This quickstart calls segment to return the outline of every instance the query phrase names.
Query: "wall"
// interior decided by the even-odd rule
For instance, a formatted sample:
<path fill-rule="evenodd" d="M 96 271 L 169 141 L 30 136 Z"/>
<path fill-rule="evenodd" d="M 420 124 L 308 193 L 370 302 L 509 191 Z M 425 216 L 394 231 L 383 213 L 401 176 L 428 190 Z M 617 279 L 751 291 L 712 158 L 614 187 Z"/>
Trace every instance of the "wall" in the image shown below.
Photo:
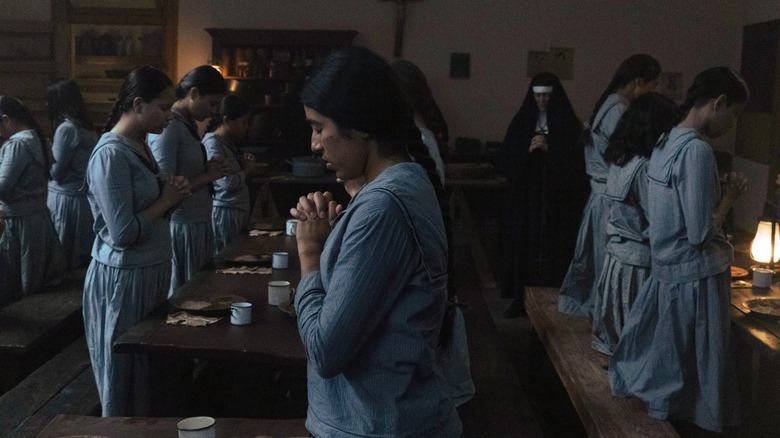
<path fill-rule="evenodd" d="M 703 2 L 664 0 L 649 1 L 639 0 L 559 0 L 544 2 L 527 2 L 519 0 L 419 0 L 409 2 L 403 56 L 421 66 L 427 76 L 451 129 L 451 137 L 474 137 L 484 140 L 502 140 L 507 124 L 519 106 L 528 82 L 525 72 L 527 51 L 548 50 L 550 46 L 574 47 L 575 51 L 574 80 L 563 82 L 579 116 L 587 119 L 595 101 L 621 60 L 632 53 L 647 52 L 659 59 L 665 71 L 682 72 L 685 88 L 699 70 L 715 65 L 729 65 L 739 69 L 742 25 L 780 18 L 777 0 L 711 0 Z M 361 0 L 180 0 L 178 76 L 210 59 L 211 39 L 203 29 L 208 27 L 352 29 L 360 32 L 354 43 L 368 47 L 389 58 L 393 54 L 395 7 L 394 1 Z M 735 220 L 740 227 L 752 229 L 764 199 L 768 169 L 766 165 L 735 157 L 734 168 L 751 176 L 750 195 L 740 199 L 735 207 Z M 3 19 L 26 20 L 50 20 L 49 0 L 0 0 Z M 452 52 L 471 52 L 471 78 L 466 80 L 449 79 L 449 57 Z M 717 149 L 733 151 L 733 135 L 715 143 Z"/>
<path fill-rule="evenodd" d="M 767 192 L 767 179 L 774 179 L 776 175 L 769 175 L 769 164 L 761 163 L 740 157 L 734 156 L 734 170 L 748 175 L 749 181 L 747 194 L 739 198 L 734 207 L 733 219 L 736 226 L 746 231 L 753 232 L 757 224 L 757 218 L 761 215 Z M 741 26 L 744 25 L 780 19 L 780 9 L 777 0 L 741 0 L 740 17 Z M 776 108 L 775 115 L 780 114 L 780 109 Z"/>
<path fill-rule="evenodd" d="M 595 101 L 603 90 L 620 61 L 632 53 L 647 52 L 658 58 L 665 70 L 683 72 L 686 83 L 700 70 L 719 63 L 738 67 L 741 44 L 741 23 L 736 1 L 691 2 L 683 11 L 674 0 L 648 1 L 603 1 L 560 0 L 552 2 L 523 2 L 519 0 L 421 0 L 408 3 L 403 56 L 420 66 L 426 74 L 452 131 L 452 137 L 465 136 L 488 140 L 501 140 L 507 125 L 518 107 L 527 87 L 526 58 L 528 50 L 548 50 L 550 46 L 575 47 L 575 79 L 564 84 L 580 118 L 587 118 Z M 395 16 L 395 2 L 375 0 L 288 0 L 182 0 L 180 11 L 180 39 L 179 60 L 179 75 L 209 59 L 210 39 L 203 27 L 288 28 L 329 28 L 358 30 L 356 44 L 366 46 L 389 58 L 393 51 Z M 471 79 L 459 80 L 449 78 L 450 52 L 471 52 Z"/>

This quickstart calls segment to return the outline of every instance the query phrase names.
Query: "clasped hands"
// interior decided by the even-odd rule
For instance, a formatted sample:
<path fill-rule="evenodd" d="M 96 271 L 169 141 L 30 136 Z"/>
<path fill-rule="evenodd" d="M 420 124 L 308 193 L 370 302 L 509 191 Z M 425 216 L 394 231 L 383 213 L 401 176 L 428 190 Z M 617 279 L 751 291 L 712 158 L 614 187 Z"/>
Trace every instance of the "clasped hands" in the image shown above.
<path fill-rule="evenodd" d="M 301 196 L 295 208 L 290 209 L 291 216 L 299 221 L 296 230 L 299 254 L 312 253 L 319 254 L 322 250 L 336 218 L 343 210 L 343 206 L 335 201 L 331 192 L 321 192 L 320 191 Z"/>
<path fill-rule="evenodd" d="M 547 152 L 548 150 L 548 145 L 546 136 L 542 134 L 538 134 L 532 137 L 531 143 L 529 149 L 529 154 L 537 150 L 541 150 Z"/>
<path fill-rule="evenodd" d="M 723 177 L 723 181 L 726 185 L 726 191 L 725 195 L 738 196 L 742 194 L 747 190 L 747 186 L 748 180 L 744 174 L 735 172 L 731 172 Z"/>

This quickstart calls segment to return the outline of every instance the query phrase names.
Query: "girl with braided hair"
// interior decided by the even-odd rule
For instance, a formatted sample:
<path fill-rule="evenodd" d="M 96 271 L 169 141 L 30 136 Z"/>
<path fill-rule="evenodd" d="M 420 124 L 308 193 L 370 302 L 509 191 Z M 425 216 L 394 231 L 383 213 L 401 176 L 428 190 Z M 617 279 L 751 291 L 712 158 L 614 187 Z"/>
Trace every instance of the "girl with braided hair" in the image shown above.
<path fill-rule="evenodd" d="M 93 229 L 94 222 L 87 197 L 84 181 L 88 159 L 98 140 L 93 124 L 87 113 L 87 108 L 77 83 L 72 80 L 63 80 L 52 85 L 47 89 L 46 98 L 49 117 L 55 130 L 52 142 L 52 149 L 54 160 L 51 171 L 52 179 L 49 183 L 48 205 L 63 248 L 67 265 L 71 269 L 80 267 L 88 263 L 95 236 Z"/>
<path fill-rule="evenodd" d="M 163 177 L 146 142 L 147 133 L 161 133 L 170 120 L 173 91 L 170 79 L 161 71 L 151 67 L 138 67 L 130 73 L 121 88 L 103 134 L 90 156 L 86 178 L 88 199 L 95 219 L 96 237 L 84 286 L 83 310 L 86 339 L 104 416 L 149 415 L 148 359 L 143 356 L 112 354 L 112 345 L 115 340 L 166 299 L 171 277 L 171 243 L 167 214 L 190 194 L 189 182 L 182 176 Z"/>
<path fill-rule="evenodd" d="M 230 174 L 230 163 L 223 155 L 214 155 L 209 159 L 197 128 L 197 123 L 205 120 L 214 113 L 227 89 L 224 79 L 218 71 L 209 65 L 204 65 L 195 68 L 184 75 L 175 89 L 175 101 L 172 109 L 173 121 L 160 135 L 149 135 L 150 146 L 163 174 L 168 175 L 181 175 L 190 180 L 192 195 L 172 212 L 170 229 L 173 254 L 171 286 L 169 296 L 213 258 L 212 197 L 214 192 L 213 181 Z"/>
<path fill-rule="evenodd" d="M 0 308 L 35 292 L 45 284 L 59 281 L 64 271 L 64 260 L 60 243 L 46 205 L 47 189 L 52 161 L 49 149 L 45 144 L 41 129 L 26 106 L 16 98 L 9 96 L 0 96 L 0 157 L 0 212 L 5 216 L 6 228 L 0 237 Z"/>
<path fill-rule="evenodd" d="M 461 424 L 437 358 L 447 299 L 447 242 L 442 212 L 443 188 L 413 120 L 413 113 L 389 64 L 368 49 L 353 47 L 333 53 L 303 87 L 300 95 L 312 133 L 312 151 L 320 153 L 338 179 L 366 181 L 346 207 L 335 204 L 330 193 L 313 193 L 301 198 L 291 214 L 300 221 L 296 231 L 302 278 L 295 297 L 298 326 L 308 359 L 308 401 L 307 427 L 314 436 L 460 436 Z"/>

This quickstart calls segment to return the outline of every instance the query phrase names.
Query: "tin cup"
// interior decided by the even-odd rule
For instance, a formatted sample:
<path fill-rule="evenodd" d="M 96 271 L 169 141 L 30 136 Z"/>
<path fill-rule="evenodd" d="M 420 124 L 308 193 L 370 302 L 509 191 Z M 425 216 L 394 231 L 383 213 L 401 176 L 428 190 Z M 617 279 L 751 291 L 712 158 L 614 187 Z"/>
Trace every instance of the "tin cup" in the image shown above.
<path fill-rule="evenodd" d="M 236 302 L 231 304 L 231 316 L 230 320 L 231 324 L 236 325 L 247 325 L 251 323 L 252 317 L 252 304 L 248 302 Z"/>
<path fill-rule="evenodd" d="M 204 416 L 185 418 L 177 423 L 178 437 L 181 438 L 216 438 L 215 427 L 215 418 Z"/>
<path fill-rule="evenodd" d="M 758 288 L 767 288 L 771 287 L 773 272 L 771 269 L 756 267 L 758 268 L 753 268 L 753 287 Z"/>
<path fill-rule="evenodd" d="M 286 252 L 274 252 L 272 255 L 272 268 L 280 270 L 288 268 L 289 258 L 289 254 Z"/>
<path fill-rule="evenodd" d="M 288 219 L 286 222 L 286 226 L 285 231 L 288 236 L 295 236 L 297 227 L 298 221 L 297 219 Z"/>
<path fill-rule="evenodd" d="M 278 306 L 285 301 L 289 300 L 290 296 L 290 288 L 291 286 L 289 281 L 283 281 L 272 281 L 268 283 L 268 304 L 274 306 Z"/>

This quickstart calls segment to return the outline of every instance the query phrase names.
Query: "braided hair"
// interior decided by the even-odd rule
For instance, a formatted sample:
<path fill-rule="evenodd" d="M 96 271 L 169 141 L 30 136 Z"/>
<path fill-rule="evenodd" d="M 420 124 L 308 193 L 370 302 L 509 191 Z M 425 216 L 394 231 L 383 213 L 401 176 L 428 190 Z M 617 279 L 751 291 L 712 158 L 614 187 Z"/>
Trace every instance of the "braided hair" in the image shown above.
<path fill-rule="evenodd" d="M 616 92 L 636 79 L 641 79 L 647 82 L 657 79 L 660 75 L 661 69 L 659 62 L 654 58 L 647 54 L 634 54 L 623 61 L 614 74 L 610 82 L 594 106 L 591 116 L 588 122 L 589 129 L 584 132 L 585 140 L 584 144 L 590 145 L 591 130 L 596 116 L 599 110 L 609 95 Z"/>
<path fill-rule="evenodd" d="M 4 115 L 33 130 L 37 136 L 42 149 L 44 160 L 44 167 L 46 178 L 51 181 L 50 169 L 53 162 L 53 158 L 50 149 L 47 145 L 42 129 L 25 104 L 17 98 L 10 96 L 0 96 L 0 116 Z"/>
<path fill-rule="evenodd" d="M 94 126 L 88 114 L 88 110 L 77 83 L 71 79 L 67 79 L 58 82 L 48 87 L 46 93 L 46 103 L 53 134 L 57 127 L 67 117 L 75 124 L 83 129 L 93 130 Z"/>
<path fill-rule="evenodd" d="M 167 88 L 173 86 L 172 82 L 165 73 L 160 70 L 153 67 L 143 66 L 132 70 L 124 82 L 121 88 L 103 129 L 103 132 L 109 132 L 117 122 L 122 114 L 128 112 L 132 107 L 134 99 L 140 97 L 144 102 L 150 102 L 159 96 Z"/>
<path fill-rule="evenodd" d="M 434 98 L 425 76 L 418 66 L 406 60 L 397 59 L 390 64 L 403 87 L 413 111 L 421 117 L 428 128 L 434 133 L 440 154 L 445 159 L 448 150 L 449 134 L 448 126 L 439 107 Z"/>

